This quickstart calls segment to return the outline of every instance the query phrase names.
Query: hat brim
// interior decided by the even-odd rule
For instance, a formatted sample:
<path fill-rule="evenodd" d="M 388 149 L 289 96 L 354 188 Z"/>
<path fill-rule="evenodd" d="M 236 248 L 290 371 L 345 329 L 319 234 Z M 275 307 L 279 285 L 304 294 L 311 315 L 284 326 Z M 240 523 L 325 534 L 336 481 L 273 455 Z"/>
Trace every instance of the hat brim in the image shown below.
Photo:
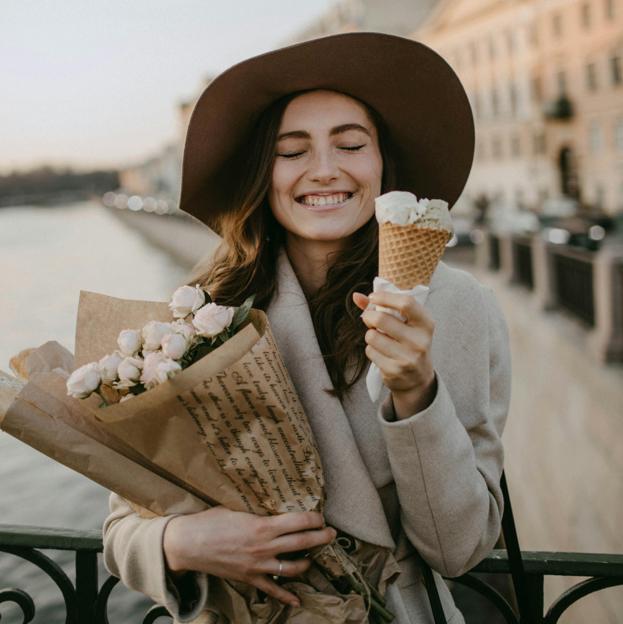
<path fill-rule="evenodd" d="M 474 123 L 470 105 L 462 84 L 450 66 L 440 55 L 421 43 L 396 36 L 377 33 L 345 33 L 304 42 L 245 60 L 222 73 L 207 86 L 195 105 L 188 127 L 184 151 L 180 208 L 212 227 L 218 223 L 219 216 L 230 209 L 240 176 L 237 154 L 248 141 L 257 118 L 274 101 L 293 92 L 314 89 L 335 90 L 358 98 L 376 110 L 385 122 L 395 154 L 398 190 L 411 191 L 419 197 L 440 198 L 453 205 L 463 190 L 471 168 L 474 151 Z"/>

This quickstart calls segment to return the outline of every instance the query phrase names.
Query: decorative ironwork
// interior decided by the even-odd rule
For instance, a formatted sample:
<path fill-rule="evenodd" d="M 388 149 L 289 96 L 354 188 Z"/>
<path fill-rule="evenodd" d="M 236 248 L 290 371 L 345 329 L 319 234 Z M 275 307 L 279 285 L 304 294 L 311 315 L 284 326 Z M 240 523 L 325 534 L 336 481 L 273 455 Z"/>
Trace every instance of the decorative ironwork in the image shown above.
<path fill-rule="evenodd" d="M 0 604 L 6 602 L 12 602 L 18 605 L 22 612 L 23 617 L 22 624 L 27 624 L 33 620 L 35 615 L 35 605 L 30 595 L 23 591 L 18 589 L 5 589 L 0 591 Z"/>
<path fill-rule="evenodd" d="M 499 237 L 491 233 L 489 236 L 489 269 L 496 271 L 500 269 L 501 264 L 500 251 L 500 242 Z"/>
<path fill-rule="evenodd" d="M 518 569 L 505 550 L 495 550 L 468 574 L 452 580 L 476 592 L 494 606 L 508 624 L 557 624 L 567 609 L 585 596 L 610 587 L 623 586 L 623 555 L 604 555 L 575 553 L 521 552 L 521 565 Z M 0 525 L 0 551 L 30 561 L 50 577 L 59 588 L 63 596 L 66 612 L 65 624 L 110 624 L 107 615 L 109 597 L 120 580 L 109 575 L 100 586 L 97 577 L 97 558 L 103 547 L 99 531 L 81 532 L 76 531 Z M 474 575 L 474 573 L 508 574 L 513 571 L 523 585 L 524 597 L 517 610 L 495 589 Z M 543 577 L 552 575 L 591 577 L 568 590 L 554 601 L 545 615 L 543 605 Z M 22 589 L 1 589 L 0 594 L 0 606 L 6 603 L 16 604 L 22 612 L 23 624 L 27 624 L 35 618 L 35 605 L 33 599 Z M 65 572 L 40 550 L 73 550 L 76 555 L 77 582 L 73 583 Z M 152 606 L 143 617 L 142 624 L 153 624 L 160 618 L 169 616 L 162 606 Z M 437 624 L 446 622 L 440 602 L 435 603 L 434 594 L 431 600 Z M 427 590 L 433 592 L 434 581 L 429 566 L 423 565 Z M 512 550 L 507 536 L 507 547 Z"/>
<path fill-rule="evenodd" d="M 534 288 L 532 256 L 532 250 L 530 238 L 524 237 L 515 237 L 513 240 L 513 250 L 514 272 L 517 282 L 531 289 Z"/>
<path fill-rule="evenodd" d="M 593 292 L 593 252 L 561 246 L 551 246 L 555 274 L 556 296 L 558 303 L 574 315 L 591 326 L 595 325 L 594 299 Z"/>

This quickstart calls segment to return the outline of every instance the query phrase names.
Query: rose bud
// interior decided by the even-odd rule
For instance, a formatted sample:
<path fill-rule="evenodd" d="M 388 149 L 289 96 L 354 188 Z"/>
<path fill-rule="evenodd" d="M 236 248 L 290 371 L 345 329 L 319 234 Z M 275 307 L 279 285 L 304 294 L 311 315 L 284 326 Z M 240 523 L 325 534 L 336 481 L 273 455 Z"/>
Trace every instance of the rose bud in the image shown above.
<path fill-rule="evenodd" d="M 156 351 L 148 354 L 145 359 L 143 370 L 140 381 L 142 382 L 147 390 L 165 381 L 171 376 L 182 370 L 179 364 L 166 356 L 162 351 Z"/>
<path fill-rule="evenodd" d="M 154 351 L 160 348 L 161 342 L 165 335 L 169 334 L 171 331 L 171 324 L 157 321 L 150 321 L 142 328 L 143 346 L 143 351 Z"/>
<path fill-rule="evenodd" d="M 177 360 L 181 359 L 184 355 L 188 347 L 188 341 L 181 333 L 173 333 L 171 334 L 167 334 L 162 340 L 161 344 L 163 353 L 168 357 Z"/>
<path fill-rule="evenodd" d="M 97 363 L 94 362 L 83 365 L 74 371 L 67 380 L 66 385 L 68 395 L 80 399 L 86 398 L 97 389 L 100 384 L 101 380 L 99 368 Z"/>
<path fill-rule="evenodd" d="M 169 306 L 175 318 L 183 318 L 203 306 L 205 302 L 205 293 L 197 284 L 195 287 L 187 286 L 183 286 L 179 288 L 173 293 Z"/>
<path fill-rule="evenodd" d="M 118 374 L 120 381 L 114 384 L 116 388 L 128 388 L 137 384 L 140 377 L 143 366 L 143 361 L 141 358 L 133 357 L 125 357 L 118 367 Z"/>
<path fill-rule="evenodd" d="M 118 366 L 124 358 L 117 350 L 113 353 L 105 356 L 99 360 L 98 364 L 102 382 L 105 383 L 111 383 L 117 380 L 118 376 Z"/>
<path fill-rule="evenodd" d="M 194 317 L 192 322 L 199 335 L 207 337 L 213 337 L 219 334 L 231 324 L 234 314 L 234 308 L 218 305 L 213 303 L 209 303 L 198 310 Z"/>
<path fill-rule="evenodd" d="M 142 345 L 141 334 L 139 330 L 129 329 L 125 329 L 120 332 L 117 342 L 122 355 L 125 356 L 131 356 L 138 352 Z"/>

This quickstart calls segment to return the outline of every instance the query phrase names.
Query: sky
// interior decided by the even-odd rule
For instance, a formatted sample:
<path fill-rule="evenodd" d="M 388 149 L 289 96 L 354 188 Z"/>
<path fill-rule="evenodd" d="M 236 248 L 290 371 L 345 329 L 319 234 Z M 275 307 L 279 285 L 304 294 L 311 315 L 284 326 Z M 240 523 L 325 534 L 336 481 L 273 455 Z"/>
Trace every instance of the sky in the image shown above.
<path fill-rule="evenodd" d="M 333 4 L 328 0 L 0 0 L 0 174 L 47 164 L 83 169 L 132 165 L 155 154 L 178 134 L 178 102 L 193 99 L 203 88 L 206 78 L 245 58 L 277 47 Z"/>

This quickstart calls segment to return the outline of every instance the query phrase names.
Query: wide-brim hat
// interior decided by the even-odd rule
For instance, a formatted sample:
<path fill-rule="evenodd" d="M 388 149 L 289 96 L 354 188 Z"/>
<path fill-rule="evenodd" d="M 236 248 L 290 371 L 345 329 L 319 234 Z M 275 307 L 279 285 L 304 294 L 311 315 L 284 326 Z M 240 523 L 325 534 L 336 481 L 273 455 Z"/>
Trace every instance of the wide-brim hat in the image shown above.
<path fill-rule="evenodd" d="M 232 208 L 245 160 L 241 156 L 259 116 L 273 102 L 290 93 L 315 89 L 333 90 L 358 98 L 377 111 L 384 121 L 394 151 L 397 178 L 395 190 L 411 191 L 419 197 L 444 199 L 451 207 L 462 192 L 471 168 L 474 150 L 474 122 L 468 98 L 458 76 L 440 55 L 420 42 L 388 34 L 362 32 L 333 35 L 286 47 L 245 60 L 222 73 L 208 85 L 196 103 L 189 122 L 184 151 L 180 208 L 217 230 L 219 216 Z"/>

